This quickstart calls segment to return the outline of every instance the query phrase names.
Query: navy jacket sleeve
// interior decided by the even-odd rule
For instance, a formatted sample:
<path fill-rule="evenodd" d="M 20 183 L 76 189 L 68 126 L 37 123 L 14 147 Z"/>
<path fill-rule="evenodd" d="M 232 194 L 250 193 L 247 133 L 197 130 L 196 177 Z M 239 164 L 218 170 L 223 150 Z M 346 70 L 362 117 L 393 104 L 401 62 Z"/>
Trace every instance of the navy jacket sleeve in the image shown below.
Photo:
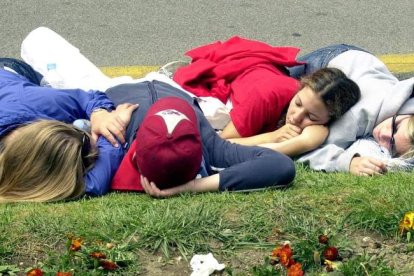
<path fill-rule="evenodd" d="M 109 191 L 111 181 L 115 173 L 119 166 L 124 155 L 122 147 L 117 148 L 113 146 L 104 138 L 100 137 L 97 143 L 99 151 L 98 159 L 97 159 L 93 168 L 89 171 L 85 177 L 86 190 L 85 191 L 88 195 L 97 196 L 105 194 Z"/>
<path fill-rule="evenodd" d="M 295 178 L 295 167 L 292 159 L 285 155 L 265 148 L 257 147 L 249 147 L 231 143 L 220 138 L 210 126 L 204 117 L 199 117 L 204 149 L 203 150 L 204 156 L 208 156 L 209 165 L 218 168 L 224 168 L 219 172 L 220 176 L 219 190 L 250 190 L 276 186 L 281 187 L 287 186 Z"/>

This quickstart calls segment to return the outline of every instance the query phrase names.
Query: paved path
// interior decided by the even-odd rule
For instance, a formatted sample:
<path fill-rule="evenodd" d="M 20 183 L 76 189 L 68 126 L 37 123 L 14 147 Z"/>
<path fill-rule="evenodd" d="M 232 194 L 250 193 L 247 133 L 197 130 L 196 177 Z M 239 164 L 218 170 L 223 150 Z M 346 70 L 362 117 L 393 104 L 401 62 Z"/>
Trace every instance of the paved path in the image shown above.
<path fill-rule="evenodd" d="M 312 1 L 298 0 L 287 1 L 283 0 L 183 0 L 177 1 L 165 0 L 31 0 L 1 0 L 0 19 L 0 52 L 2 56 L 20 57 L 20 43 L 30 31 L 40 26 L 46 26 L 56 31 L 74 45 L 97 66 L 158 65 L 180 58 L 184 51 L 200 45 L 218 40 L 224 40 L 234 35 L 238 35 L 263 41 L 273 45 L 290 45 L 300 47 L 303 54 L 330 44 L 345 43 L 357 45 L 377 55 L 400 54 L 414 54 L 414 37 L 413 0 L 374 1 L 350 0 L 316 0 Z"/>

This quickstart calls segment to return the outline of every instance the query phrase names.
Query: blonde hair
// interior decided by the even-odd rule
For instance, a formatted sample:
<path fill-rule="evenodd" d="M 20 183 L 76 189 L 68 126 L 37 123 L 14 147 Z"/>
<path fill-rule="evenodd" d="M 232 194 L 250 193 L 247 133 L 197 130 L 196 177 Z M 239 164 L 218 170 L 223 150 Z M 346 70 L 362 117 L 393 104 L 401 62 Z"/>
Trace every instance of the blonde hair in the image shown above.
<path fill-rule="evenodd" d="M 90 143 L 90 135 L 70 125 L 58 121 L 46 120 L 41 120 L 23 126 L 17 129 L 9 139 L 3 139 L 4 145 L 0 158 L 0 202 L 15 202 L 30 201 L 43 202 L 77 198 L 85 192 L 85 186 L 83 176 L 86 171 L 93 163 L 97 155 L 97 150 Z M 83 152 L 86 146 L 88 152 Z"/>

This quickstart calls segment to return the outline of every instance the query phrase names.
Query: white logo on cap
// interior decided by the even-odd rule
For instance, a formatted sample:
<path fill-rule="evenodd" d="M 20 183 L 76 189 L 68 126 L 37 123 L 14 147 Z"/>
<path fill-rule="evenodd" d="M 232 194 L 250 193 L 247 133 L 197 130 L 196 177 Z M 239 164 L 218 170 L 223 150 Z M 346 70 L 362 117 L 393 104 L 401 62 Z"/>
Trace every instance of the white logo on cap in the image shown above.
<path fill-rule="evenodd" d="M 179 122 L 183 120 L 188 120 L 190 121 L 188 117 L 182 113 L 176 110 L 172 109 L 166 109 L 168 110 L 163 110 L 156 113 L 155 115 L 158 115 L 162 117 L 167 127 L 168 134 L 172 134 L 173 131 Z"/>

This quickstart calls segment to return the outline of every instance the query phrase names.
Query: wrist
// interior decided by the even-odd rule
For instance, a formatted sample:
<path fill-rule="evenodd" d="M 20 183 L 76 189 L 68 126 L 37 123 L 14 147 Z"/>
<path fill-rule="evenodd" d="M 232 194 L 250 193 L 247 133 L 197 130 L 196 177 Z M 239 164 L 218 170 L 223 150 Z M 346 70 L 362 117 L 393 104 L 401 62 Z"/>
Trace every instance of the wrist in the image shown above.
<path fill-rule="evenodd" d="M 91 114 L 105 111 L 110 112 L 108 109 L 100 107 L 96 108 L 94 108 L 91 113 Z"/>
<path fill-rule="evenodd" d="M 90 115 L 90 120 L 92 121 L 94 118 L 95 117 L 100 115 L 101 114 L 109 113 L 111 111 L 106 110 L 108 109 L 102 108 L 97 108 L 93 109 Z"/>

